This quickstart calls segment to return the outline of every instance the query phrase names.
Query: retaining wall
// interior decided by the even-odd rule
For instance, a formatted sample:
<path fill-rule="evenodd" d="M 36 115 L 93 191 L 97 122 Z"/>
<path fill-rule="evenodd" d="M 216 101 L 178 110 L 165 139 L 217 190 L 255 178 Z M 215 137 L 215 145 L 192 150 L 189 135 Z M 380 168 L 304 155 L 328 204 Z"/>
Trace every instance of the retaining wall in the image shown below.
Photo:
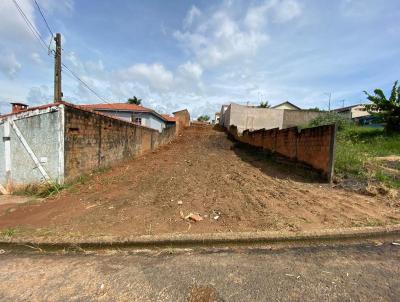
<path fill-rule="evenodd" d="M 320 173 L 322 177 L 328 181 L 332 181 L 334 169 L 335 143 L 336 137 L 336 125 L 328 125 L 298 130 L 298 127 L 279 130 L 278 128 L 267 130 L 263 129 L 254 131 L 245 130 L 240 136 L 236 126 L 231 126 L 228 132 L 238 141 L 277 154 L 286 158 L 293 162 L 298 162 L 308 166 Z"/>

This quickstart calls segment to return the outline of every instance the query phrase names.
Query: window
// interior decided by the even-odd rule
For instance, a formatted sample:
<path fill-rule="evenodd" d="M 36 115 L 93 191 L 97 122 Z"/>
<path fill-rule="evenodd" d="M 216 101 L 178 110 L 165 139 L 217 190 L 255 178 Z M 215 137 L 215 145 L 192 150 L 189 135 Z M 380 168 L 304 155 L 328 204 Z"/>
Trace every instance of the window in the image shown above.
<path fill-rule="evenodd" d="M 134 121 L 135 124 L 141 125 L 142 123 L 142 119 L 140 117 L 136 117 Z"/>

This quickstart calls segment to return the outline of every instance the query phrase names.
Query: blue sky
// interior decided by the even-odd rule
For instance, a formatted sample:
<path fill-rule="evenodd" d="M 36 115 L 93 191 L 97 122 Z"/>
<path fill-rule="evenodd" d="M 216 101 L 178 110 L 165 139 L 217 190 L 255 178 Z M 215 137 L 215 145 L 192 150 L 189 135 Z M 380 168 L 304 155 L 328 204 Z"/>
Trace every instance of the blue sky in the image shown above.
<path fill-rule="evenodd" d="M 154 0 L 144 1 L 122 0 L 107 1 L 96 0 L 38 0 L 53 31 L 63 33 L 63 61 L 93 88 L 110 102 L 122 102 L 134 95 L 142 98 L 145 106 L 167 113 L 187 107 L 195 117 L 203 113 L 213 114 L 223 104 L 232 102 L 257 104 L 263 99 L 275 104 L 288 100 L 304 108 L 317 107 L 327 109 L 328 92 L 332 92 L 332 107 L 342 107 L 342 99 L 348 105 L 366 101 L 362 90 L 370 91 L 379 87 L 388 91 L 395 80 L 400 79 L 400 0 L 288 0 L 176 1 Z M 33 105 L 47 103 L 52 100 L 53 82 L 53 60 L 28 30 L 11 0 L 0 0 L 0 113 L 9 111 L 9 101 L 21 101 Z M 64 99 L 76 103 L 97 103 L 102 102 L 75 80 L 64 73 L 63 78 Z M 16 0 L 47 42 L 51 37 L 32 0 Z"/>

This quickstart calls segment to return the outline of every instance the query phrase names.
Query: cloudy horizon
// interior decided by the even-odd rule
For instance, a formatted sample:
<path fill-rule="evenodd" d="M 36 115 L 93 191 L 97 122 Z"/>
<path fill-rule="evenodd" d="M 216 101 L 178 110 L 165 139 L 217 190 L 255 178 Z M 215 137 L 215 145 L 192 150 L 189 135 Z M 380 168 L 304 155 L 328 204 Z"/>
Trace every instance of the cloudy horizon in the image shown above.
<path fill-rule="evenodd" d="M 400 33 L 400 2 L 395 0 L 380 1 L 376 0 L 303 1 L 297 0 L 211 1 L 116 1 L 38 0 L 53 31 L 62 33 L 63 47 L 63 61 L 98 93 L 110 102 L 125 102 L 129 97 L 136 96 L 143 99 L 143 105 L 165 113 L 188 107 L 194 117 L 206 113 L 212 116 L 224 104 L 232 102 L 255 105 L 267 99 L 272 104 L 289 101 L 303 108 L 328 108 L 328 93 L 332 93 L 332 108 L 365 102 L 364 90 L 371 92 L 374 88 L 390 89 L 394 81 L 400 79 L 400 44 L 398 40 Z M 11 0 L 3 0 L 0 4 L 0 113 L 10 111 L 9 101 L 19 101 L 34 105 L 51 102 L 53 98 L 53 59 L 31 33 Z M 63 73 L 63 87 L 64 99 L 76 103 L 101 103 L 99 99 L 67 73 Z M 46 41 L 50 42 L 51 37 L 33 1 L 29 0 L 17 0 L 24 12 Z"/>

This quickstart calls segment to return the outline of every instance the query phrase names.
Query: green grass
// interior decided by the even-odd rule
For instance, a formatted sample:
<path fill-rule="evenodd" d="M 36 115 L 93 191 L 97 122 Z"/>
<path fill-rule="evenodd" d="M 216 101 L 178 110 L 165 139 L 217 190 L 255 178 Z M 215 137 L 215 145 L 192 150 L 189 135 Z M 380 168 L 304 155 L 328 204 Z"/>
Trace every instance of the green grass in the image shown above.
<path fill-rule="evenodd" d="M 352 125 L 344 128 L 338 132 L 336 150 L 335 171 L 337 175 L 347 177 L 356 177 L 362 179 L 373 179 L 384 183 L 392 187 L 400 187 L 400 180 L 393 176 L 388 174 L 376 164 L 376 157 L 395 155 L 400 155 L 400 134 L 396 134 L 388 135 L 381 129 L 362 127 Z M 378 168 L 374 171 L 370 171 L 367 167 L 374 166 Z M 400 168 L 399 164 L 396 166 Z"/>
<path fill-rule="evenodd" d="M 12 237 L 17 233 L 17 229 L 13 228 L 8 228 L 6 229 L 5 229 L 1 231 L 0 232 L 0 237 Z"/>

